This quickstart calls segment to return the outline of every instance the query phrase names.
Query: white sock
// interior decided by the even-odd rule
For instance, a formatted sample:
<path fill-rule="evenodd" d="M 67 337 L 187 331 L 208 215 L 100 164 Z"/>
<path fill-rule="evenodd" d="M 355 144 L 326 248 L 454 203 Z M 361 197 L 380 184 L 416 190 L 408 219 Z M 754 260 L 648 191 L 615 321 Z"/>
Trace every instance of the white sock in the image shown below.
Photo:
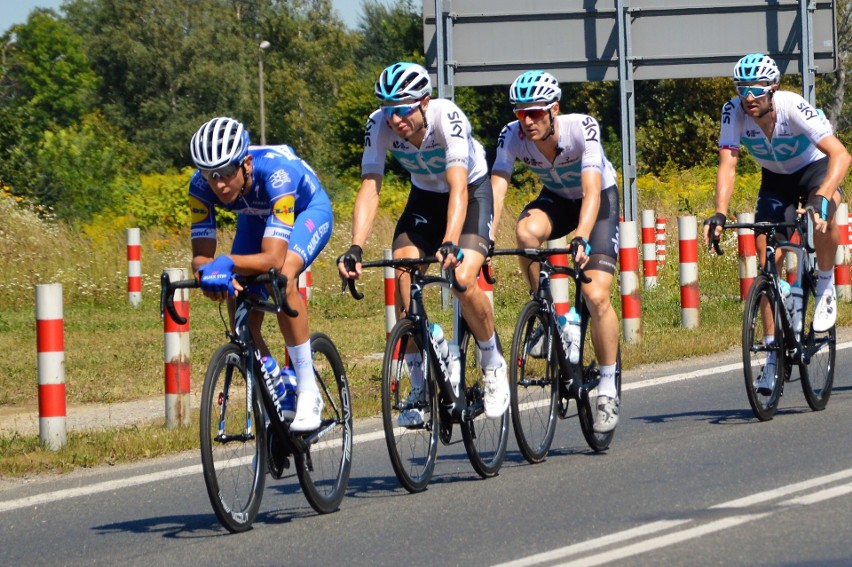
<path fill-rule="evenodd" d="M 833 286 L 834 282 L 834 273 L 833 269 L 825 272 L 821 270 L 818 270 L 818 276 L 815 294 L 818 296 L 822 296 L 828 290 L 829 286 Z"/>
<path fill-rule="evenodd" d="M 491 338 L 484 342 L 477 341 L 477 343 L 481 353 L 481 368 L 496 367 L 498 366 L 504 361 L 497 348 L 496 337 L 496 333 L 491 336 Z"/>
<path fill-rule="evenodd" d="M 404 355 L 404 359 L 409 369 L 412 389 L 422 388 L 424 379 L 422 365 L 422 358 L 420 352 L 414 353 L 407 353 Z"/>
<path fill-rule="evenodd" d="M 607 396 L 611 398 L 617 398 L 617 392 L 615 380 L 616 364 L 610 365 L 602 365 L 600 368 L 600 374 L 599 383 L 597 388 L 598 396 Z"/>
<path fill-rule="evenodd" d="M 296 374 L 297 386 L 297 395 L 304 393 L 318 393 L 319 391 L 315 378 L 312 363 L 312 355 L 309 341 L 299 345 L 293 346 L 287 345 L 287 350 L 290 357 L 290 360 Z"/>

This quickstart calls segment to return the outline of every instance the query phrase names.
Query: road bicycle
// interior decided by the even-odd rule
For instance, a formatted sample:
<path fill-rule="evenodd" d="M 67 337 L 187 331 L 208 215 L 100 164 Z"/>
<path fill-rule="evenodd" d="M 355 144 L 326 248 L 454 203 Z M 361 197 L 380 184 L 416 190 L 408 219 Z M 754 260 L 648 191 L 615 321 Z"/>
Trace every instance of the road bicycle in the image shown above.
<path fill-rule="evenodd" d="M 411 282 L 409 308 L 390 331 L 383 358 L 382 377 L 382 413 L 385 438 L 391 462 L 396 475 L 403 487 L 413 493 L 425 490 L 432 477 L 436 463 L 438 438 L 445 446 L 451 443 L 454 424 L 459 426 L 466 451 L 473 468 L 483 478 L 495 476 L 499 471 L 506 453 L 509 425 L 509 411 L 496 420 L 485 417 L 483 401 L 485 392 L 475 339 L 457 309 L 453 327 L 458 346 L 461 375 L 456 392 L 449 377 L 451 371 L 438 355 L 424 304 L 424 288 L 433 285 L 446 285 L 465 291 L 454 279 L 452 271 L 449 278 L 425 275 L 427 265 L 438 261 L 436 257 L 390 259 L 362 263 L 363 268 L 391 267 L 410 276 Z M 409 403 L 408 397 L 412 390 L 411 373 L 403 355 L 419 351 L 422 364 L 424 385 L 422 399 Z M 414 409 L 421 410 L 424 417 L 422 425 L 404 427 L 399 425 L 401 413 Z M 360 300 L 364 296 L 356 289 L 354 280 L 347 280 L 352 297 Z"/>
<path fill-rule="evenodd" d="M 293 457 L 299 482 L 308 501 L 316 512 L 322 514 L 334 511 L 339 507 L 347 487 L 351 468 L 353 433 L 349 387 L 343 363 L 336 347 L 328 336 L 314 332 L 310 337 L 315 377 L 324 403 L 320 428 L 306 433 L 289 431 L 289 422 L 280 418 L 273 397 L 274 381 L 262 366 L 261 355 L 249 331 L 249 315 L 254 310 L 298 316 L 285 299 L 287 278 L 274 270 L 264 274 L 237 278 L 246 289 L 252 284 L 266 284 L 270 294 L 269 300 L 252 293 L 241 293 L 236 297 L 233 333 L 219 303 L 220 315 L 229 341 L 218 349 L 211 358 L 205 375 L 200 408 L 200 441 L 203 472 L 208 495 L 217 517 L 224 527 L 233 533 L 250 529 L 260 507 L 267 471 L 274 479 L 280 479 Z M 161 314 L 165 308 L 178 325 L 187 321 L 175 311 L 173 296 L 176 289 L 200 287 L 195 279 L 171 282 L 164 272 L 161 283 Z"/>
<path fill-rule="evenodd" d="M 596 389 L 601 371 L 593 357 L 594 353 L 588 328 L 590 315 L 581 291 L 582 284 L 592 281 L 578 268 L 554 264 L 550 257 L 554 255 L 572 254 L 572 249 L 551 249 L 523 248 L 519 249 L 500 249 L 493 251 L 493 256 L 513 255 L 522 256 L 540 264 L 538 287 L 520 313 L 514 330 L 509 368 L 513 428 L 520 451 L 529 463 L 539 463 L 546 458 L 555 434 L 557 417 L 564 419 L 569 417 L 569 400 L 575 401 L 582 433 L 590 448 L 597 452 L 606 450 L 612 442 L 615 432 L 598 433 L 594 431 Z M 568 345 L 563 343 L 551 287 L 553 275 L 567 275 L 574 283 L 574 307 L 580 315 L 580 343 L 579 362 L 573 365 L 568 359 Z M 621 355 L 619 347 L 616 362 L 616 386 L 619 399 L 621 394 Z M 540 354 L 532 352 L 533 348 L 542 339 L 544 348 Z"/>
<path fill-rule="evenodd" d="M 815 411 L 824 410 L 831 394 L 834 377 L 836 349 L 836 330 L 834 326 L 824 332 L 816 332 L 813 328 L 817 271 L 812 255 L 814 251 L 812 213 L 807 211 L 797 215 L 796 222 L 774 223 L 765 222 L 747 223 L 725 223 L 724 229 L 749 229 L 766 236 L 766 263 L 760 269 L 747 294 L 743 318 L 742 340 L 744 377 L 749 402 L 756 417 L 762 421 L 771 420 L 782 396 L 785 381 L 789 381 L 793 365 L 798 366 L 803 393 L 809 406 Z M 780 251 L 797 256 L 797 276 L 802 292 L 801 319 L 800 330 L 796 330 L 792 313 L 783 298 L 776 254 Z M 771 388 L 758 384 L 771 351 L 782 364 L 775 364 L 775 374 L 770 378 Z M 789 241 L 784 229 L 790 228 L 798 235 L 799 242 Z M 723 252 L 717 241 L 713 241 L 718 255 Z M 768 345 L 765 338 L 773 335 L 774 340 Z"/>

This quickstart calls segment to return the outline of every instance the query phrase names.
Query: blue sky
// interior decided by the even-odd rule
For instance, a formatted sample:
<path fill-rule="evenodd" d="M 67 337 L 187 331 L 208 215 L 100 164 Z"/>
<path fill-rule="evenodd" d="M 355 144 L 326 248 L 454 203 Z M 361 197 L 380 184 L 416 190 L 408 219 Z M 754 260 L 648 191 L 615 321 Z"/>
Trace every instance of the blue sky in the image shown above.
<path fill-rule="evenodd" d="M 3 0 L 3 6 L 0 12 L 0 34 L 4 33 L 13 25 L 24 23 L 31 11 L 35 8 L 52 8 L 58 11 L 63 0 Z M 357 25 L 361 12 L 361 0 L 333 0 L 333 4 L 347 26 L 353 28 Z"/>

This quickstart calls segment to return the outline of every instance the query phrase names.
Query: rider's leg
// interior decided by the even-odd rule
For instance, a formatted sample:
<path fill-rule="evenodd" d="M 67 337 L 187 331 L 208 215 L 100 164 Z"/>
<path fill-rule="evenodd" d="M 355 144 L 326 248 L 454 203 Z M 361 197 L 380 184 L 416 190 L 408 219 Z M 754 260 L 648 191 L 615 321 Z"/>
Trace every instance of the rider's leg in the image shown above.
<path fill-rule="evenodd" d="M 550 236 L 552 232 L 552 225 L 549 217 L 544 211 L 534 208 L 527 208 L 520 216 L 516 230 L 516 240 L 519 247 L 524 248 L 536 248 L 541 246 Z M 519 260 L 521 271 L 531 290 L 537 291 L 540 267 L 538 262 L 534 262 L 520 255 Z"/>

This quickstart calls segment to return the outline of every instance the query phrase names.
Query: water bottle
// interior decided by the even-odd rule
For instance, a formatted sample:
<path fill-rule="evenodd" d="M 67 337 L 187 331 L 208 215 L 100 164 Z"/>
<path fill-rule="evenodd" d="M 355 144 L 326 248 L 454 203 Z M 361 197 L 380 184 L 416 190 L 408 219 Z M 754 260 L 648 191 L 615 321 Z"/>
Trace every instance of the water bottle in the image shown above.
<path fill-rule="evenodd" d="M 270 356 L 264 356 L 261 361 L 267 374 L 266 380 L 268 389 L 269 389 L 278 410 L 278 414 L 281 420 L 293 417 L 295 412 L 293 407 L 293 413 L 288 415 L 285 411 L 284 405 L 287 395 L 287 386 L 290 381 L 288 376 L 286 382 L 282 377 L 282 371 L 274 357 Z"/>
<path fill-rule="evenodd" d="M 459 387 L 461 376 L 459 348 L 456 344 L 449 344 L 450 364 L 450 382 L 455 395 L 458 396 L 459 392 Z"/>
<path fill-rule="evenodd" d="M 802 320 L 803 298 L 803 290 L 800 285 L 795 284 L 791 287 L 792 311 L 793 309 L 792 318 L 793 328 L 794 332 L 798 333 L 802 331 Z"/>
<path fill-rule="evenodd" d="M 454 357 L 450 351 L 450 346 L 447 342 L 442 328 L 438 324 L 432 323 L 430 326 L 430 330 L 437 352 L 447 371 L 452 385 L 457 394 L 457 387 L 460 376 L 460 366 L 458 372 L 454 372 L 454 366 L 458 365 L 458 357 Z"/>
<path fill-rule="evenodd" d="M 281 369 L 281 375 L 276 385 L 276 389 L 279 393 L 279 407 L 285 419 L 292 419 L 295 417 L 296 405 L 296 375 L 294 369 L 288 365 Z"/>
<path fill-rule="evenodd" d="M 581 339 L 580 321 L 580 317 L 573 305 L 566 316 L 560 316 L 558 320 L 560 327 L 564 347 L 568 354 L 569 363 L 576 364 L 579 362 L 580 343 Z"/>
<path fill-rule="evenodd" d="M 793 319 L 794 310 L 793 301 L 791 295 L 791 287 L 789 283 L 785 280 L 781 279 L 779 282 L 779 286 L 781 291 L 782 299 L 784 305 L 787 311 L 790 320 L 792 323 Z"/>

